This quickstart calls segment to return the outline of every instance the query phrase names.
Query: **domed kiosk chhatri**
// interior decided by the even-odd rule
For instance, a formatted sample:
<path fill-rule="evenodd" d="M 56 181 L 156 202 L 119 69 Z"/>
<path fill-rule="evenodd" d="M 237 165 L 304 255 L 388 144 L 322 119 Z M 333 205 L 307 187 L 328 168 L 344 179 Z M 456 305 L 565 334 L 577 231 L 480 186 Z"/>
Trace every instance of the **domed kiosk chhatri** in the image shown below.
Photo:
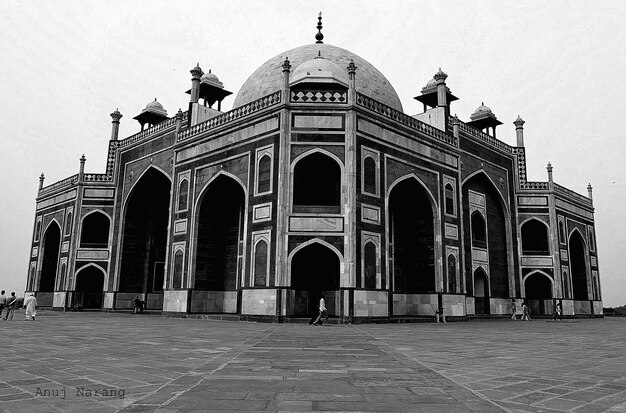
<path fill-rule="evenodd" d="M 232 317 L 286 321 L 311 316 L 323 295 L 330 315 L 341 321 L 408 320 L 442 311 L 449 317 L 508 316 L 525 301 L 534 314 L 549 314 L 556 300 L 561 302 L 565 315 L 602 315 L 602 310 L 591 186 L 586 197 L 554 183 L 550 163 L 547 182 L 527 181 L 522 118 L 515 119 L 516 147 L 496 139 L 496 127 L 502 124 L 488 107 L 481 105 L 466 123 L 451 115 L 450 106 L 457 99 L 446 84 L 447 75 L 440 69 L 415 98 L 424 105 L 423 113 L 407 116 L 393 86 L 373 65 L 349 51 L 323 43 L 320 17 L 316 42 L 281 53 L 260 66 L 237 93 L 232 110 L 222 113 L 222 101 L 231 94 L 215 74 L 193 67 L 189 105 L 171 118 L 155 98 L 136 118 L 142 130 L 124 139 L 117 139 L 122 113 L 114 111 L 105 173 L 85 174 L 83 155 L 78 174 L 44 187 L 43 173 L 40 179 L 26 291 L 36 293 L 39 304 L 60 309 L 76 307 L 129 311 L 138 296 L 148 309 L 166 314 L 205 317 Z"/>

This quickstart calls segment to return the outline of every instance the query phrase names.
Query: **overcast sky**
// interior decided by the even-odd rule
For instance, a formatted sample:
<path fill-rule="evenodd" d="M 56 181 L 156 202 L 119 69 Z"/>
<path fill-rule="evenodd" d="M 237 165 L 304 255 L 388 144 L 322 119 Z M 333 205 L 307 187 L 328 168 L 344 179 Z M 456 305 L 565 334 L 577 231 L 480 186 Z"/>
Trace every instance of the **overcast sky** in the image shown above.
<path fill-rule="evenodd" d="M 440 67 L 448 74 L 447 84 L 460 100 L 452 104 L 452 109 L 463 121 L 484 101 L 504 124 L 498 129 L 498 138 L 515 146 L 514 120 L 519 113 L 524 120 L 529 179 L 547 181 L 546 162 L 552 162 L 555 182 L 586 195 L 588 182 L 593 185 L 599 264 L 605 306 L 626 305 L 626 282 L 623 275 L 626 239 L 626 137 L 620 120 L 626 111 L 625 81 L 626 67 L 626 2 L 622 1 L 457 1 L 204 1 L 200 2 L 162 1 L 0 1 L 0 120 L 0 134 L 4 147 L 0 154 L 1 195 L 0 210 L 0 288 L 24 292 L 39 175 L 44 171 L 48 185 L 78 172 L 80 155 L 86 154 L 86 172 L 104 173 L 111 122 L 109 115 L 117 107 L 123 115 L 119 136 L 126 137 L 140 130 L 133 118 L 156 96 L 171 116 L 188 105 L 189 71 L 198 62 L 205 71 L 211 69 L 234 95 L 252 72 L 271 57 L 289 49 L 314 42 L 318 11 L 323 11 L 324 42 L 350 50 L 376 66 L 394 86 L 408 115 L 418 113 L 422 105 L 412 99 Z M 235 95 L 226 99 L 222 109 L 230 109 Z"/>

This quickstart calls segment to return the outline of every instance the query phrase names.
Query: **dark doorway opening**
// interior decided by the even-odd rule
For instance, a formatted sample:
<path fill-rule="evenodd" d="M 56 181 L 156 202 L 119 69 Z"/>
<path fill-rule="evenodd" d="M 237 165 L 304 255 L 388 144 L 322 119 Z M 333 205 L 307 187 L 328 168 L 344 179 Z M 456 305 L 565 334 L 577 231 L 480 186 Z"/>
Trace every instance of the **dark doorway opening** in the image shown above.
<path fill-rule="evenodd" d="M 587 283 L 587 273 L 585 261 L 585 250 L 583 238 L 578 231 L 574 231 L 571 235 L 569 241 L 571 272 L 574 300 L 588 300 L 589 298 Z"/>
<path fill-rule="evenodd" d="M 293 312 L 294 316 L 311 316 L 318 313 L 319 300 L 323 295 L 329 316 L 338 314 L 335 303 L 339 293 L 340 265 L 339 257 L 329 248 L 319 243 L 313 243 L 303 248 L 295 253 L 291 261 L 291 286 L 295 293 Z"/>
<path fill-rule="evenodd" d="M 85 309 L 101 309 L 102 307 L 104 279 L 104 275 L 102 271 L 94 266 L 88 266 L 79 271 L 77 275 L 75 292 L 74 297 L 74 304 L 80 304 Z"/>
<path fill-rule="evenodd" d="M 406 179 L 395 186 L 391 191 L 389 204 L 390 214 L 390 241 L 393 253 L 393 278 L 394 282 L 393 291 L 397 293 L 430 293 L 435 292 L 434 228 L 433 221 L 433 212 L 429 198 L 424 188 L 415 179 Z"/>
<path fill-rule="evenodd" d="M 534 273 L 527 277 L 524 284 L 526 297 L 531 314 L 548 314 L 552 311 L 548 301 L 548 305 L 546 305 L 546 300 L 551 300 L 552 298 L 552 284 L 550 279 L 546 275 L 539 273 Z"/>
<path fill-rule="evenodd" d="M 329 156 L 318 152 L 316 152 L 298 161 L 294 168 L 293 194 L 293 212 L 302 213 L 340 213 L 341 175 L 341 169 L 337 162 Z"/>
<path fill-rule="evenodd" d="M 39 287 L 39 292 L 54 292 L 57 272 L 61 234 L 60 227 L 53 221 L 46 230 L 43 241 L 43 257 L 41 275 Z"/>
<path fill-rule="evenodd" d="M 161 292 L 163 288 L 163 264 L 165 260 L 170 199 L 170 191 L 171 183 L 165 175 L 151 167 L 141 178 L 133 189 L 126 206 L 122 247 L 122 253 L 119 292 L 146 293 Z"/>
<path fill-rule="evenodd" d="M 241 268 L 240 252 L 243 248 L 244 198 L 244 191 L 234 179 L 221 175 L 212 182 L 202 197 L 198 215 L 195 282 L 195 289 L 215 291 L 232 291 L 237 289 L 237 276 Z"/>
<path fill-rule="evenodd" d="M 484 270 L 479 267 L 474 273 L 474 285 L 475 315 L 481 315 L 490 314 L 489 287 L 488 279 L 486 274 Z"/>

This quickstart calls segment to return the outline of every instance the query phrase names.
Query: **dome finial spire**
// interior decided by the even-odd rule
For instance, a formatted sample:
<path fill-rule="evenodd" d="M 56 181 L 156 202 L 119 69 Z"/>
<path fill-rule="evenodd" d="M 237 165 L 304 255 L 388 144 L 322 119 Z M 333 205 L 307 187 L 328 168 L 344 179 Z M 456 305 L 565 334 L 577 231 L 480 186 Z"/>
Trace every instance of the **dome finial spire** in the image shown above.
<path fill-rule="evenodd" d="M 322 33 L 321 34 L 322 24 L 322 14 L 320 10 L 318 17 L 318 22 L 317 26 L 318 32 L 315 36 L 316 40 L 316 43 L 323 43 L 323 41 L 322 41 L 324 37 Z"/>

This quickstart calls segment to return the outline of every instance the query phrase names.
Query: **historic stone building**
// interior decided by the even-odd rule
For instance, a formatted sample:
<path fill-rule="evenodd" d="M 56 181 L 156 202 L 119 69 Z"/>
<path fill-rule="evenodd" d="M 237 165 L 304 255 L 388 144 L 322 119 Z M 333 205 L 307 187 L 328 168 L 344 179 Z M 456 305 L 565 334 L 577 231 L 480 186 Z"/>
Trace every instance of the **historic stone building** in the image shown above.
<path fill-rule="evenodd" d="M 304 316 L 313 312 L 322 293 L 332 316 L 350 320 L 433 315 L 440 306 L 448 316 L 509 315 L 514 299 L 518 308 L 527 300 L 533 313 L 550 313 L 554 299 L 561 299 L 565 315 L 599 315 L 602 310 L 591 187 L 585 197 L 553 182 L 549 163 L 547 182 L 527 181 L 522 118 L 515 119 L 516 147 L 496 139 L 496 129 L 501 123 L 489 108 L 481 104 L 466 123 L 451 115 L 450 106 L 457 99 L 446 84 L 447 75 L 439 70 L 415 98 L 423 104 L 423 113 L 407 116 L 394 89 L 385 76 L 363 58 L 343 49 L 323 43 L 320 29 L 314 43 L 283 52 L 260 66 L 241 87 L 229 112 L 221 112 L 222 100 L 231 95 L 214 74 L 193 67 L 188 108 L 170 117 L 155 98 L 135 117 L 142 131 L 123 139 L 117 138 L 121 113 L 114 111 L 106 172 L 86 175 L 82 156 L 79 173 L 45 187 L 40 177 L 26 291 L 36 293 L 40 304 L 63 309 L 80 302 L 85 308 L 129 309 L 136 295 L 147 301 L 147 308 L 175 314 L 230 314 L 279 320 Z"/>

